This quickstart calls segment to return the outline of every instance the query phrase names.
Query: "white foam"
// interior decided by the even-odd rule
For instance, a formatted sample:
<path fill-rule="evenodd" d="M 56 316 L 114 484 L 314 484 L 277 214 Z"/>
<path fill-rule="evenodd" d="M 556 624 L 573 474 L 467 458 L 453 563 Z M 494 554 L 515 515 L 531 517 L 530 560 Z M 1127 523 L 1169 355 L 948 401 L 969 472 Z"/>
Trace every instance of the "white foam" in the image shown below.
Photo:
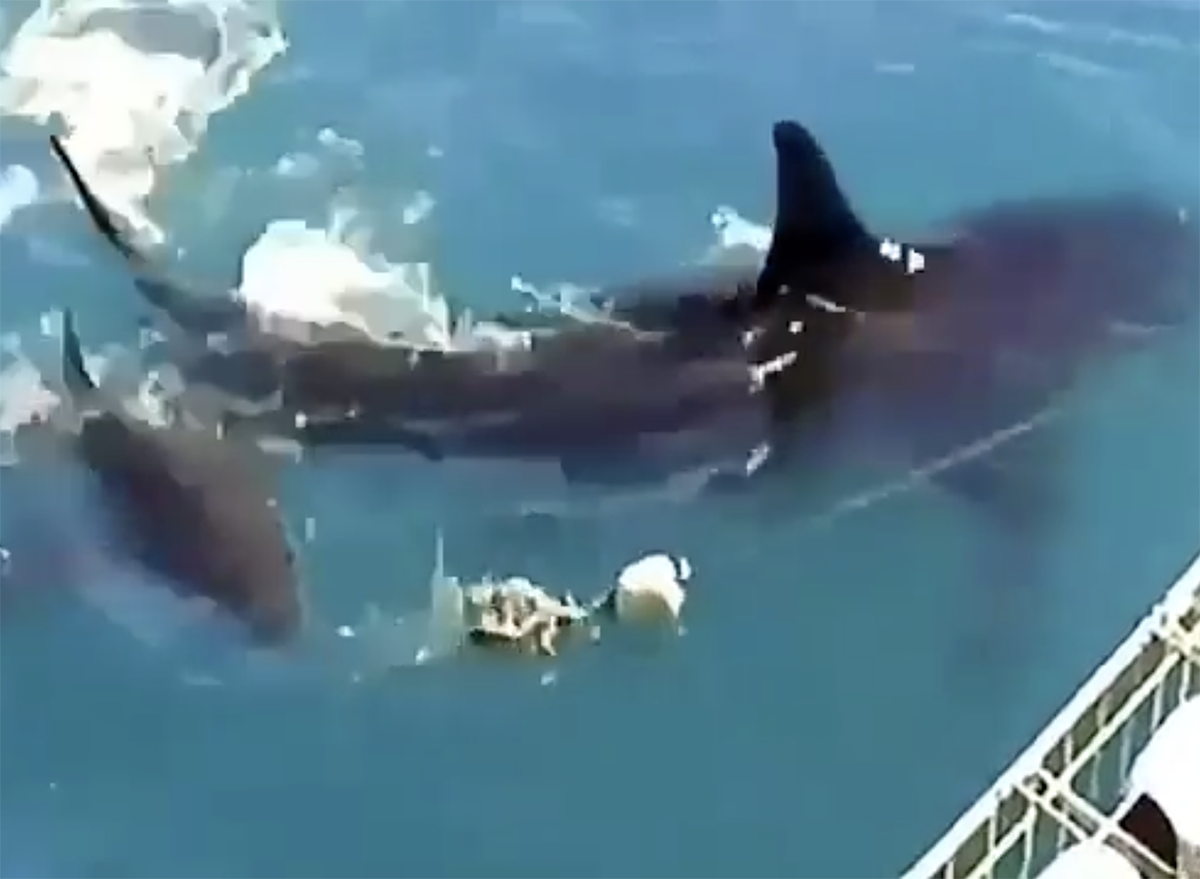
<path fill-rule="evenodd" d="M 709 252 L 709 259 L 722 262 L 728 262 L 740 259 L 756 260 L 766 253 L 770 246 L 772 231 L 769 225 L 756 223 L 741 216 L 734 208 L 727 206 L 718 206 L 710 216 L 710 222 L 716 234 L 715 247 Z"/>
<path fill-rule="evenodd" d="M 0 173 L 0 229 L 7 225 L 18 211 L 35 203 L 40 195 L 40 187 L 37 179 L 31 170 L 22 165 L 12 165 L 4 168 Z"/>
<path fill-rule="evenodd" d="M 276 162 L 273 171 L 277 176 L 288 179 L 301 179 L 319 176 L 324 178 L 341 173 L 355 174 L 361 169 L 364 149 L 361 143 L 351 138 L 345 137 L 330 128 L 322 128 L 316 135 L 316 149 L 312 151 L 298 151 L 285 154 Z"/>
<path fill-rule="evenodd" d="M 546 313 L 564 316 L 581 323 L 608 323 L 612 320 L 607 313 L 596 305 L 592 298 L 597 289 L 564 282 L 538 286 L 515 274 L 510 280 L 510 289 L 524 298 L 526 311 Z"/>
<path fill-rule="evenodd" d="M 49 448 L 52 432 L 74 423 L 70 407 L 64 404 L 65 395 L 59 377 L 60 341 L 60 322 L 55 314 L 48 312 L 41 316 L 38 326 L 4 334 L 0 339 L 3 360 L 0 366 L 0 466 L 10 466 L 18 462 L 19 454 L 35 450 L 33 446 Z M 133 416 L 161 425 L 167 421 L 166 393 L 157 386 L 157 374 L 153 371 L 148 374 L 141 368 L 140 350 L 107 346 L 99 350 L 84 349 L 85 363 L 103 391 L 112 399 L 119 400 Z M 25 431 L 20 441 L 17 434 L 29 426 L 39 426 L 35 430 Z M 42 433 L 39 425 L 45 425 L 46 433 Z"/>
<path fill-rule="evenodd" d="M 17 434 L 26 426 L 38 420 L 46 422 L 59 407 L 60 397 L 46 386 L 39 372 L 32 362 L 17 349 L 16 356 L 0 369 L 0 466 L 9 466 L 16 463 L 19 457 Z"/>
<path fill-rule="evenodd" d="M 231 105 L 249 90 L 253 77 L 287 47 L 271 2 L 223 0 L 166 0 L 152 5 L 106 0 L 41 0 L 40 5 L 21 25 L 0 55 L 0 114 L 25 118 L 43 125 L 58 116 L 66 132 L 65 145 L 85 177 L 110 208 L 127 220 L 137 236 L 156 243 L 164 237 L 147 214 L 145 203 L 155 184 L 158 168 L 185 160 L 197 147 L 211 116 Z M 189 45 L 187 55 L 167 42 L 181 34 Z M 171 19 L 169 33 L 162 25 Z"/>
<path fill-rule="evenodd" d="M 325 227 L 313 226 L 300 219 L 273 220 L 242 257 L 240 292 L 267 331 L 312 341 L 322 338 L 337 338 L 347 326 L 381 341 L 399 341 L 416 346 L 442 348 L 527 347 L 528 333 L 473 319 L 470 312 L 454 317 L 444 296 L 434 288 L 431 266 L 424 262 L 393 263 L 383 254 L 371 251 L 372 232 L 359 208 L 344 201 L 333 204 Z M 745 219 L 732 207 L 720 206 L 709 217 L 717 239 L 706 255 L 707 262 L 757 261 L 770 246 L 771 227 Z M 592 289 L 566 282 L 539 288 L 514 275 L 510 288 L 526 298 L 529 309 L 553 312 L 580 321 L 606 321 L 587 298 Z M 363 156 L 363 145 L 330 129 L 321 129 L 316 138 L 325 155 L 307 152 L 288 153 L 279 159 L 273 170 L 278 176 L 295 180 L 321 175 L 329 169 L 329 155 L 350 159 L 356 170 Z M 424 191 L 415 193 L 400 213 L 405 226 L 415 226 L 425 220 L 435 204 L 431 196 Z"/>
<path fill-rule="evenodd" d="M 300 220 L 274 220 L 243 256 L 240 292 L 264 322 L 295 322 L 327 327 L 346 322 L 359 330 L 386 333 L 400 331 L 423 338 L 431 335 L 447 322 L 444 305 L 439 310 L 429 295 L 429 270 L 427 265 L 372 264 L 329 229 L 312 228 Z"/>
<path fill-rule="evenodd" d="M 434 287 L 431 266 L 425 262 L 391 263 L 385 255 L 371 251 L 371 230 L 358 210 L 345 204 L 333 206 L 326 228 L 314 227 L 302 220 L 286 219 L 273 221 L 243 256 L 239 292 L 256 314 L 258 323 L 271 333 L 311 340 L 338 337 L 340 327 L 349 327 L 379 340 L 432 348 L 501 347 L 527 344 L 527 334 L 486 322 L 475 322 L 469 314 L 453 317 L 447 300 Z M 412 209 L 417 213 L 428 212 L 429 195 L 418 193 Z M 413 219 L 406 210 L 405 223 Z"/>
<path fill-rule="evenodd" d="M 18 434 L 25 426 L 37 423 L 51 424 L 59 416 L 63 394 L 55 372 L 57 348 L 53 347 L 50 338 L 54 323 L 52 314 L 46 313 L 40 317 L 39 326 L 25 327 L 5 333 L 0 339 L 0 355 L 3 359 L 0 374 L 0 465 L 9 466 L 18 460 Z"/>
<path fill-rule="evenodd" d="M 758 264 L 770 247 L 772 232 L 770 225 L 757 223 L 742 216 L 731 206 L 718 206 L 710 215 L 710 222 L 715 234 L 715 239 L 701 256 L 701 263 L 731 265 Z M 610 316 L 596 305 L 591 297 L 598 289 L 567 282 L 536 285 L 518 275 L 513 275 L 510 285 L 512 290 L 525 298 L 527 310 L 560 315 L 579 322 L 612 323 Z"/>
<path fill-rule="evenodd" d="M 446 300 L 433 289 L 431 266 L 423 262 L 394 262 L 374 249 L 373 212 L 362 207 L 353 183 L 362 171 L 364 150 L 360 143 L 327 127 L 316 134 L 316 145 L 284 155 L 272 168 L 275 175 L 293 182 L 334 187 L 338 193 L 329 206 L 324 227 L 296 219 L 275 219 L 243 255 L 239 293 L 256 315 L 256 322 L 269 333 L 310 341 L 344 338 L 347 328 L 385 342 L 402 342 L 416 346 L 446 348 L 460 341 L 457 337 L 470 327 L 457 327 Z M 422 224 L 435 204 L 429 193 L 418 191 L 404 204 L 397 217 L 406 229 Z"/>

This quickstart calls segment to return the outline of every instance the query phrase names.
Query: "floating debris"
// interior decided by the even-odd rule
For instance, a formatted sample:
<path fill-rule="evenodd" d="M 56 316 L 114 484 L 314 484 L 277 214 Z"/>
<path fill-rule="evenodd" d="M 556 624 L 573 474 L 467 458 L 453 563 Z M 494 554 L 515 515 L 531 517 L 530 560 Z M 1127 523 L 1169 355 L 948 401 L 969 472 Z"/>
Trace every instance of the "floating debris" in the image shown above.
<path fill-rule="evenodd" d="M 522 576 L 500 581 L 487 581 L 464 589 L 465 606 L 468 612 L 467 641 L 476 646 L 509 648 L 521 653 L 545 656 L 558 656 L 558 642 L 571 630 L 583 628 L 589 621 L 591 610 L 581 605 L 569 594 L 560 599 L 550 594 Z M 594 640 L 598 639 L 598 627 L 587 626 Z"/>
<path fill-rule="evenodd" d="M 684 558 L 656 552 L 628 565 L 618 574 L 617 585 L 589 604 L 581 604 L 569 593 L 559 599 L 523 577 L 481 583 L 464 589 L 464 607 L 468 614 L 467 641 L 480 646 L 515 648 L 519 652 L 543 656 L 558 656 L 558 641 L 569 633 L 585 630 L 593 643 L 600 640 L 602 620 L 606 617 L 620 624 L 679 629 L 679 622 L 686 596 L 685 586 L 692 574 L 690 563 Z"/>
<path fill-rule="evenodd" d="M 341 638 L 360 638 L 368 644 L 373 660 L 389 667 L 419 665 L 469 649 L 545 658 L 558 656 L 567 643 L 598 643 L 604 624 L 668 627 L 679 631 L 679 622 L 686 596 L 685 587 L 693 572 L 687 559 L 655 552 L 624 567 L 615 585 L 590 602 L 582 603 L 569 593 L 558 597 L 524 577 L 492 578 L 462 586 L 457 579 L 445 573 L 442 543 L 439 537 L 437 561 L 430 585 L 430 606 L 425 612 L 408 617 L 389 617 L 372 605 L 358 626 L 340 626 L 336 631 Z"/>

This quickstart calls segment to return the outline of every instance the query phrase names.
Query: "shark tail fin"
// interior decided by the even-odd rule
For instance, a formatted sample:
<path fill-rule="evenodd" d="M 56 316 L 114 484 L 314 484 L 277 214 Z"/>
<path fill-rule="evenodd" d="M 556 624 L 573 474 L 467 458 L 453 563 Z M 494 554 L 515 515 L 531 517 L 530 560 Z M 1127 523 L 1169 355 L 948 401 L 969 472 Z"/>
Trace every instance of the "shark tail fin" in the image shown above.
<path fill-rule="evenodd" d="M 49 139 L 51 150 L 70 181 L 92 223 L 109 244 L 121 254 L 126 260 L 139 266 L 145 263 L 145 259 L 127 239 L 125 234 L 118 228 L 116 217 L 103 203 L 84 179 L 82 174 L 57 135 L 50 135 Z"/>
<path fill-rule="evenodd" d="M 85 360 L 80 339 L 77 331 L 73 312 L 69 309 L 62 312 L 62 339 L 61 364 L 62 376 L 66 389 L 78 401 L 88 400 L 96 395 L 99 389 L 98 384 L 88 370 Z"/>
<path fill-rule="evenodd" d="M 773 125 L 773 142 L 776 155 L 776 214 L 771 244 L 756 286 L 754 308 L 766 307 L 783 292 L 784 286 L 796 283 L 846 253 L 868 244 L 875 247 L 875 239 L 857 215 L 838 181 L 832 162 L 814 135 L 797 121 L 783 120 Z"/>
<path fill-rule="evenodd" d="M 84 179 L 82 174 L 59 137 L 51 135 L 49 139 L 51 150 L 72 184 L 88 216 L 99 233 L 121 256 L 133 271 L 135 285 L 147 304 L 166 313 L 175 322 L 189 331 L 205 334 L 235 331 L 244 326 L 246 318 L 245 303 L 228 290 L 214 296 L 181 279 L 173 278 L 137 247 L 127 232 L 119 226 L 120 218 L 104 204 Z"/>

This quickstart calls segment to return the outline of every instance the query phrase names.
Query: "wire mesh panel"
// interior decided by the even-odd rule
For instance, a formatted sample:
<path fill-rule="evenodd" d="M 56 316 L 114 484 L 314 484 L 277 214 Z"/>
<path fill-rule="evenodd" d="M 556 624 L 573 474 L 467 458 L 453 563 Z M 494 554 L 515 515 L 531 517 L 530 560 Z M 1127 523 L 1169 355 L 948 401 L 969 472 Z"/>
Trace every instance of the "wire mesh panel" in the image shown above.
<path fill-rule="evenodd" d="M 1168 714 L 1185 699 L 1200 694 L 1200 559 L 1198 555 L 1164 598 L 1090 678 L 986 794 L 904 875 L 904 879 L 1027 879 L 1040 873 L 1062 850 L 1084 839 L 1101 835 L 1128 857 L 1146 877 L 1172 877 L 1177 875 L 1141 845 L 1115 827 L 1110 816 L 1117 805 L 1133 760 Z"/>

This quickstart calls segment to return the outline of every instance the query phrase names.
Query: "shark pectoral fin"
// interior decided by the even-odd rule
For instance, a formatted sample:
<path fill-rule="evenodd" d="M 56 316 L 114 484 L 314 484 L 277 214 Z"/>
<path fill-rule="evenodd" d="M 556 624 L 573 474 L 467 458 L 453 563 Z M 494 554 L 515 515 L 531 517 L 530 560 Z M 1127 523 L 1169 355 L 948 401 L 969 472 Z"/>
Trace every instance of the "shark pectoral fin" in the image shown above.
<path fill-rule="evenodd" d="M 1005 368 L 986 352 L 952 351 L 919 354 L 897 360 L 880 390 L 896 437 L 907 444 L 912 477 L 938 486 L 1009 531 L 1031 533 L 1048 522 L 1056 509 L 1064 442 L 1059 417 L 1066 402 L 1055 393 L 1057 379 L 1035 372 L 1018 373 Z"/>
<path fill-rule="evenodd" d="M 1018 646 L 1013 639 L 1030 630 L 1046 612 L 1040 601 L 1045 594 L 1048 550 L 1062 519 L 1064 495 L 1063 472 L 1065 439 L 1059 417 L 1062 407 L 1045 375 L 1020 374 L 1001 368 L 987 352 L 969 351 L 930 352 L 898 361 L 881 388 L 880 404 L 890 408 L 888 426 L 892 436 L 907 447 L 909 469 L 897 487 L 932 486 L 951 505 L 972 514 L 968 520 L 972 590 L 965 598 L 966 616 L 978 621 L 968 624 L 971 649 L 998 650 L 1008 658 Z"/>
<path fill-rule="evenodd" d="M 1062 502 L 1061 466 L 1063 454 L 1063 440 L 1060 427 L 1052 421 L 1048 409 L 1044 416 L 1003 428 L 955 451 L 945 459 L 946 467 L 934 476 L 935 483 L 948 492 L 978 510 L 992 526 L 1002 531 L 1006 538 L 1024 538 L 1035 539 L 1045 531 L 1060 511 Z M 956 456 L 963 459 L 955 464 L 948 460 Z"/>
<path fill-rule="evenodd" d="M 341 417 L 303 418 L 297 421 L 296 435 L 303 444 L 310 446 L 335 446 L 354 447 L 395 446 L 416 454 L 428 461 L 439 462 L 445 459 L 446 452 L 442 444 L 430 433 L 410 428 L 397 421 L 385 419 L 364 418 L 358 415 L 346 415 Z"/>
<path fill-rule="evenodd" d="M 428 434 L 402 428 L 396 428 L 396 443 L 432 462 L 442 462 L 445 458 L 445 452 L 435 439 Z"/>
<path fill-rule="evenodd" d="M 137 272 L 133 282 L 145 302 L 165 315 L 187 333 L 200 335 L 233 334 L 245 331 L 250 316 L 245 301 L 236 290 L 209 291 L 202 286 L 182 279 L 144 259 L 135 268 Z"/>
<path fill-rule="evenodd" d="M 559 455 L 559 466 L 561 474 L 568 483 L 613 486 L 640 484 L 646 481 L 648 466 L 639 453 L 639 446 L 636 439 L 609 445 L 602 449 L 576 450 Z"/>
<path fill-rule="evenodd" d="M 935 485 L 974 511 L 977 561 L 972 562 L 974 587 L 968 596 L 958 650 L 962 660 L 991 676 L 1013 668 L 1046 633 L 1040 627 L 1046 617 L 1047 553 L 1063 515 L 1065 498 L 1061 467 L 1065 442 L 1060 425 L 1052 421 L 1025 429 L 1025 424 L 997 432 L 975 444 L 979 456 L 956 466 L 949 466 L 934 477 Z"/>

